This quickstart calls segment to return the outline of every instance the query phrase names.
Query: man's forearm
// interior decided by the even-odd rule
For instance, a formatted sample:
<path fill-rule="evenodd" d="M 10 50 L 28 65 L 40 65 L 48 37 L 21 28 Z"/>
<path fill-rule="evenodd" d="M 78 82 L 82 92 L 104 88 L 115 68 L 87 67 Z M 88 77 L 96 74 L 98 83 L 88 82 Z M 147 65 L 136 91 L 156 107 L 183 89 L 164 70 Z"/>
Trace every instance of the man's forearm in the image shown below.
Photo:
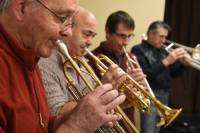
<path fill-rule="evenodd" d="M 91 133 L 94 131 L 84 128 L 84 126 L 82 126 L 82 122 L 81 124 L 78 118 L 79 115 L 81 115 L 81 114 L 77 115 L 76 112 L 75 108 L 74 110 L 73 110 L 69 113 L 66 115 L 67 114 L 58 115 L 56 119 L 55 118 L 54 127 L 54 131 L 52 132 L 57 133 Z"/>

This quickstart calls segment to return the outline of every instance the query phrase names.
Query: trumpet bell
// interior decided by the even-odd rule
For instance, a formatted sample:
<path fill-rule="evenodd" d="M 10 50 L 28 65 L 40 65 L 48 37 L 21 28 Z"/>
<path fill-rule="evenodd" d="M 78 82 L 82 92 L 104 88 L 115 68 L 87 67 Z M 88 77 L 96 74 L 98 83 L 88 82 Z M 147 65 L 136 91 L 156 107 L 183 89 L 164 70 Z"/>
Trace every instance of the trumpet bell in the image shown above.
<path fill-rule="evenodd" d="M 161 102 L 156 100 L 156 103 L 155 104 L 157 108 L 160 112 L 162 116 L 164 123 L 161 125 L 165 125 L 163 126 L 166 127 L 172 123 L 179 115 L 182 111 L 182 108 L 178 109 L 172 109 L 167 106 L 162 104 L 163 103 L 159 103 Z"/>
<path fill-rule="evenodd" d="M 168 110 L 168 112 L 164 112 L 165 116 L 164 115 L 165 122 L 164 127 L 166 127 L 172 123 L 179 115 L 182 111 L 182 109 L 174 109 L 172 110 Z"/>
<path fill-rule="evenodd" d="M 200 44 L 198 44 L 194 49 L 192 54 L 192 58 L 200 62 Z"/>

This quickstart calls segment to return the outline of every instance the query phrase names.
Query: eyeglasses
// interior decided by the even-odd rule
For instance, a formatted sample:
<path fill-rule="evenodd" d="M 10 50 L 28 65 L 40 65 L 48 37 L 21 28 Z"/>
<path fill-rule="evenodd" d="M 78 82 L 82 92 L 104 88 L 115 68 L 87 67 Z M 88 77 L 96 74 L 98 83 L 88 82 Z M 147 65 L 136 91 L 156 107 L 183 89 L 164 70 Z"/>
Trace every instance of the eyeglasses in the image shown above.
<path fill-rule="evenodd" d="M 114 33 L 116 35 L 122 39 L 126 40 L 124 39 L 130 39 L 134 37 L 135 36 L 134 33 L 132 33 L 128 35 L 121 33 L 116 33 L 118 32 Z"/>
<path fill-rule="evenodd" d="M 73 24 L 72 19 L 75 15 L 76 14 L 78 13 L 76 12 L 69 16 L 63 16 L 65 17 L 57 15 L 56 13 L 49 8 L 43 3 L 39 0 L 35 0 L 40 4 L 46 9 L 50 12 L 63 24 L 64 22 L 68 21 L 66 25 L 64 26 L 71 26 L 72 28 Z"/>

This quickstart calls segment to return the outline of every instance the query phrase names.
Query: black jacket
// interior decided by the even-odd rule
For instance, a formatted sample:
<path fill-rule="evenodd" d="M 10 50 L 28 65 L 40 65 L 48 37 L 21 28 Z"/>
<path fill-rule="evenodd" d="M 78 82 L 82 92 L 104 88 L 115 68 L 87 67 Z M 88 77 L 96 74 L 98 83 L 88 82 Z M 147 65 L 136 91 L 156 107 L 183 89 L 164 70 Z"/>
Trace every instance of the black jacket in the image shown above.
<path fill-rule="evenodd" d="M 143 41 L 142 43 L 135 46 L 131 49 L 131 52 L 136 55 L 140 64 L 142 68 L 144 73 L 147 75 L 147 79 L 150 85 L 153 90 L 160 89 L 169 90 L 171 87 L 171 77 L 177 76 L 178 75 L 183 71 L 183 64 L 182 66 L 179 62 L 173 63 L 175 64 L 168 66 L 170 67 L 165 67 L 162 61 L 166 56 L 167 58 L 167 53 L 164 49 L 160 49 L 152 47 L 147 41 Z"/>

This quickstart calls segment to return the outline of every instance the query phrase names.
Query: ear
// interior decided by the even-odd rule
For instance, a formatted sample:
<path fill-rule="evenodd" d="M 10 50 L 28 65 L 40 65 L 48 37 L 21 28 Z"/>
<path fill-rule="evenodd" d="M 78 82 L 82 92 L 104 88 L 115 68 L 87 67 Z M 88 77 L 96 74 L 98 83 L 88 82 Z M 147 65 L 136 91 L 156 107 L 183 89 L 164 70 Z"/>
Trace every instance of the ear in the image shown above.
<path fill-rule="evenodd" d="M 152 38 L 152 35 L 153 37 L 155 33 L 153 32 L 149 32 L 148 37 L 148 38 Z"/>
<path fill-rule="evenodd" d="M 108 39 L 111 34 L 106 26 L 105 30 L 106 34 L 106 39 Z"/>
<path fill-rule="evenodd" d="M 27 0 L 14 0 L 12 7 L 13 9 L 14 14 L 18 20 L 22 20 L 25 15 L 25 8 Z"/>
<path fill-rule="evenodd" d="M 108 27 L 106 27 L 105 30 L 106 34 L 109 34 Z"/>

